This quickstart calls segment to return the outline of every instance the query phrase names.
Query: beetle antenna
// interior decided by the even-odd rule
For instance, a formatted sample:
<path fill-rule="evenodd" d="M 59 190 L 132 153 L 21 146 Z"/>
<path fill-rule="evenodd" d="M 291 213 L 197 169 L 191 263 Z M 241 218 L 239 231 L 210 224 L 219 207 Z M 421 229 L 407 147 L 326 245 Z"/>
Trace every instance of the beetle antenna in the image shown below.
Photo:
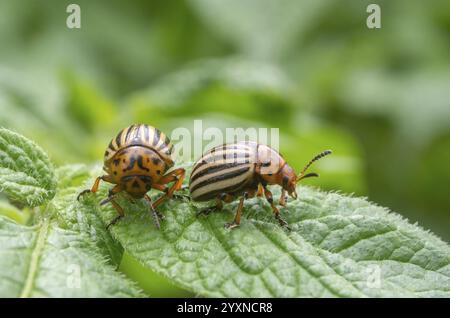
<path fill-rule="evenodd" d="M 310 177 L 316 177 L 320 176 L 318 174 L 313 172 L 311 173 L 305 174 L 305 173 L 310 166 L 316 161 L 332 153 L 332 151 L 330 150 L 326 150 L 317 155 L 311 160 L 309 162 L 303 169 L 300 173 L 297 178 L 297 182 L 301 180 L 302 179 Z"/>

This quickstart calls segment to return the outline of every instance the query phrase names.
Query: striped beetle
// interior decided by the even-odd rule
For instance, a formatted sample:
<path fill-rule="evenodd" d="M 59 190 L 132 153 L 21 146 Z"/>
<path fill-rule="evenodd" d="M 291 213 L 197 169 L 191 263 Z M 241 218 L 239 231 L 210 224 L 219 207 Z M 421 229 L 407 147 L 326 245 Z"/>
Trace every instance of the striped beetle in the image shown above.
<path fill-rule="evenodd" d="M 266 145 L 248 141 L 221 145 L 208 151 L 195 163 L 190 177 L 189 188 L 192 201 L 203 201 L 216 200 L 216 206 L 201 210 L 198 214 L 208 214 L 213 211 L 222 209 L 223 202 L 228 203 L 240 196 L 238 208 L 233 222 L 225 225 L 228 229 L 239 226 L 244 202 L 245 199 L 250 198 L 256 195 L 260 197 L 264 195 L 271 206 L 275 217 L 281 225 L 289 228 L 286 222 L 281 218 L 279 210 L 274 202 L 272 194 L 266 186 L 276 184 L 282 186 L 282 191 L 279 202 L 281 206 L 286 206 L 286 192 L 295 199 L 297 198 L 296 185 L 300 180 L 310 177 L 318 177 L 317 173 L 305 173 L 311 164 L 326 155 L 331 154 L 330 150 L 324 151 L 313 158 L 298 175 L 286 162 L 278 152 Z"/>
<path fill-rule="evenodd" d="M 125 215 L 122 208 L 115 200 L 116 195 L 121 192 L 125 192 L 132 200 L 143 198 L 148 202 L 157 227 L 161 227 L 159 221 L 163 216 L 155 209 L 165 200 L 174 196 L 174 192 L 181 188 L 185 173 L 184 168 L 178 168 L 166 173 L 174 164 L 171 156 L 173 145 L 165 134 L 159 130 L 151 126 L 143 124 L 134 124 L 123 129 L 111 141 L 105 152 L 103 170 L 107 173 L 97 178 L 91 189 L 84 190 L 78 196 L 78 200 L 84 193 L 97 192 L 101 180 L 111 183 L 116 185 L 109 192 L 108 197 L 102 201 L 100 205 L 111 203 L 119 214 L 108 224 L 107 229 Z M 166 192 L 153 203 L 147 192 L 152 188 Z M 166 186 L 170 182 L 175 182 L 171 187 Z"/>

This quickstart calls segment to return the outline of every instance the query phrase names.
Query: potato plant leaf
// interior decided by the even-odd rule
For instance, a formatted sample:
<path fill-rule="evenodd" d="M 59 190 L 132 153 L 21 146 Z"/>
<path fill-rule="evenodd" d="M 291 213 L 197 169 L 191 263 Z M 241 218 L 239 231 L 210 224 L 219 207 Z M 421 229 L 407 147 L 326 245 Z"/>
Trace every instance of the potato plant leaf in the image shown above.
<path fill-rule="evenodd" d="M 0 297 L 136 297 L 141 295 L 140 290 L 130 281 L 126 279 L 120 274 L 102 257 L 93 243 L 85 239 L 76 232 L 59 228 L 56 224 L 47 218 L 42 219 L 39 223 L 31 227 L 19 225 L 4 216 L 0 216 L 0 265 L 2 269 L 0 276 Z"/>
<path fill-rule="evenodd" d="M 113 264 L 118 266 L 122 258 L 123 249 L 119 243 L 113 239 L 110 233 L 106 228 L 101 219 L 98 205 L 92 202 L 84 201 L 86 204 L 79 204 L 77 197 L 80 191 L 79 186 L 92 176 L 89 169 L 86 165 L 67 165 L 59 168 L 55 171 L 58 177 L 58 193 L 48 205 L 48 211 L 57 222 L 61 228 L 72 230 L 77 232 L 87 240 L 92 241 L 99 248 L 98 250 Z"/>
<path fill-rule="evenodd" d="M 173 199 L 159 209 L 165 216 L 160 231 L 156 229 L 146 204 L 141 201 L 134 204 L 125 199 L 119 200 L 126 212 L 126 217 L 110 230 L 129 254 L 151 269 L 169 278 L 178 285 L 203 296 L 224 297 L 450 297 L 450 247 L 436 236 L 408 222 L 397 214 L 375 205 L 362 198 L 355 198 L 333 193 L 326 193 L 307 187 L 298 187 L 299 200 L 289 202 L 287 207 L 282 210 L 282 215 L 290 224 L 292 232 L 281 229 L 274 219 L 267 203 L 259 198 L 250 199 L 246 203 L 241 227 L 231 231 L 222 226 L 233 219 L 237 203 L 228 204 L 223 210 L 206 216 L 195 216 L 202 205 Z M 117 213 L 109 206 L 104 206 L 101 215 L 105 223 L 110 221 Z M 106 193 L 106 186 L 94 197 L 99 201 Z M 279 196 L 279 191 L 274 187 L 274 193 Z"/>
<path fill-rule="evenodd" d="M 18 134 L 4 128 L 0 128 L 0 191 L 5 193 L 11 200 L 16 201 L 29 206 L 36 206 L 40 205 L 54 197 L 56 188 L 56 179 L 52 164 L 44 151 L 32 141 Z"/>

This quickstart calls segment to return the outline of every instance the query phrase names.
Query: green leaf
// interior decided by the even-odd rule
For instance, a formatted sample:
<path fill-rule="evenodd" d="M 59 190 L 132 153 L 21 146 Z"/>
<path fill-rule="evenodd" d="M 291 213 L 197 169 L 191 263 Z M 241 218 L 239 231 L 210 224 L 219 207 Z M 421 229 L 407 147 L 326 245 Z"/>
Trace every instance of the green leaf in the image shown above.
<path fill-rule="evenodd" d="M 384 116 L 396 123 L 395 127 L 401 134 L 412 135 L 411 143 L 422 145 L 427 143 L 434 137 L 447 132 L 450 122 L 450 108 L 447 103 L 450 96 L 450 92 L 446 89 L 450 84 L 449 68 L 436 72 L 423 71 L 394 76 L 391 73 L 380 71 L 378 65 L 375 70 L 365 68 L 361 70 L 354 70 L 345 78 L 340 78 L 341 86 L 338 90 L 338 97 L 343 105 L 353 113 L 375 116 Z M 411 127 L 419 127 L 412 130 Z"/>
<path fill-rule="evenodd" d="M 244 53 L 256 57 L 262 57 L 267 58 L 278 57 L 300 39 L 302 39 L 307 30 L 313 25 L 325 5 L 330 5 L 330 1 L 306 1 L 284 0 L 280 1 L 264 0 L 239 1 L 235 0 L 228 1 L 212 0 L 190 0 L 190 5 L 208 27 L 213 31 L 236 46 Z"/>
<path fill-rule="evenodd" d="M 129 281 L 107 264 L 104 258 L 100 257 L 95 245 L 88 241 L 82 239 L 76 232 L 59 228 L 53 223 L 47 219 L 43 219 L 40 223 L 32 227 L 19 225 L 0 215 L 0 266 L 2 270 L 0 274 L 0 297 L 133 297 L 140 296 L 141 292 Z"/>
<path fill-rule="evenodd" d="M 13 205 L 6 201 L 4 201 L 0 200 L 0 215 L 3 215 L 8 217 L 20 224 L 25 224 L 27 221 L 29 217 L 29 213 L 22 211 Z"/>
<path fill-rule="evenodd" d="M 146 89 L 135 93 L 128 100 L 129 106 L 123 116 L 129 115 L 131 109 L 134 120 L 161 123 L 164 119 L 185 116 L 205 116 L 205 113 L 211 112 L 242 117 L 252 119 L 268 120 L 265 114 L 271 113 L 270 121 L 274 125 L 286 125 L 286 118 L 293 116 L 294 106 L 289 97 L 292 92 L 293 86 L 289 79 L 280 68 L 270 63 L 251 61 L 239 58 L 229 58 L 225 59 L 212 59 L 190 64 L 181 70 L 167 75 Z"/>
<path fill-rule="evenodd" d="M 120 263 L 122 258 L 123 249 L 119 243 L 113 239 L 110 233 L 106 229 L 105 224 L 101 221 L 98 205 L 92 201 L 86 200 L 81 204 L 77 201 L 77 197 L 80 191 L 79 185 L 86 184 L 86 189 L 92 185 L 84 183 L 87 180 L 91 181 L 89 177 L 94 177 L 90 174 L 88 166 L 82 165 L 67 165 L 57 169 L 56 173 L 59 177 L 58 193 L 52 201 L 48 204 L 48 209 L 61 228 L 72 230 L 77 232 L 82 238 L 92 242 L 98 247 L 99 252 L 117 267 Z"/>
<path fill-rule="evenodd" d="M 172 200 L 159 209 L 166 217 L 160 230 L 156 229 L 146 205 L 142 202 L 133 205 L 124 199 L 120 201 L 126 212 L 126 217 L 111 229 L 127 252 L 147 267 L 170 278 L 177 284 L 200 295 L 218 297 L 450 297 L 450 247 L 432 234 L 408 222 L 396 214 L 373 204 L 362 198 L 353 198 L 334 193 L 325 193 L 306 187 L 298 187 L 299 199 L 288 203 L 282 214 L 292 228 L 291 232 L 282 229 L 275 221 L 267 202 L 258 198 L 251 199 L 246 202 L 241 227 L 231 231 L 224 228 L 223 224 L 232 220 L 237 203 L 227 204 L 223 211 L 196 217 L 196 213 L 202 205 Z M 116 214 L 112 207 L 104 206 L 102 216 L 105 222 L 110 221 Z M 105 186 L 96 198 L 100 200 L 106 193 Z M 274 188 L 274 195 L 279 195 L 279 188 Z"/>
<path fill-rule="evenodd" d="M 0 128 L 0 190 L 5 193 L 11 199 L 32 206 L 37 206 L 54 197 L 56 185 L 56 180 L 52 164 L 44 151 L 32 141 L 18 134 L 4 128 Z"/>

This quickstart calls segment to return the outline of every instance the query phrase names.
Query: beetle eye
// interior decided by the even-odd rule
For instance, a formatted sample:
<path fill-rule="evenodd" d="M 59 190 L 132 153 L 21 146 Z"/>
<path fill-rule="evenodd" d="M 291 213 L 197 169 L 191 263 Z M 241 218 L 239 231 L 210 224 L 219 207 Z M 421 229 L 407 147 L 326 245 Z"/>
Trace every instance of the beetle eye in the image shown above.
<path fill-rule="evenodd" d="M 268 173 L 268 176 L 272 176 L 273 174 L 272 173 Z"/>

